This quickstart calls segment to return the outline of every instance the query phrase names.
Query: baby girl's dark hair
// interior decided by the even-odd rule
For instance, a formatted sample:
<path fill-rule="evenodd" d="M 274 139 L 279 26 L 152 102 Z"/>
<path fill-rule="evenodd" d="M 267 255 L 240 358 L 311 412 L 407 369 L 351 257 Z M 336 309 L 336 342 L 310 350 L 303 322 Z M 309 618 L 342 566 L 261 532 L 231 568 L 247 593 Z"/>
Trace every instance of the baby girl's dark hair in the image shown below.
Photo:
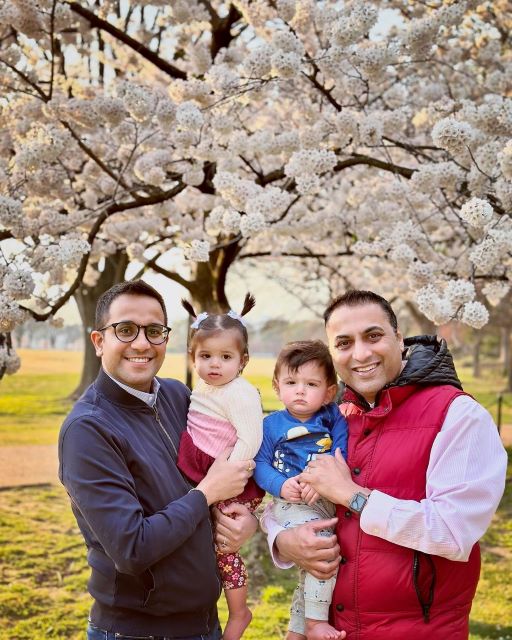
<path fill-rule="evenodd" d="M 279 354 L 276 362 L 273 377 L 273 386 L 277 388 L 277 381 L 282 367 L 286 366 L 291 372 L 296 373 L 298 369 L 306 363 L 314 361 L 323 369 L 328 386 L 337 385 L 337 377 L 333 362 L 327 346 L 321 340 L 306 340 L 304 341 L 296 341 L 287 343 L 282 349 Z"/>
<path fill-rule="evenodd" d="M 255 305 L 255 298 L 249 293 L 247 293 L 244 300 L 244 304 L 240 314 L 231 311 L 224 314 L 208 314 L 202 319 L 200 319 L 197 328 L 192 328 L 191 330 L 189 350 L 193 357 L 198 343 L 203 339 L 221 331 L 234 329 L 239 333 L 240 341 L 240 351 L 242 356 L 248 355 L 248 334 L 246 328 L 239 318 L 246 315 Z M 192 318 L 197 319 L 198 315 L 187 300 L 182 299 L 182 305 Z"/>

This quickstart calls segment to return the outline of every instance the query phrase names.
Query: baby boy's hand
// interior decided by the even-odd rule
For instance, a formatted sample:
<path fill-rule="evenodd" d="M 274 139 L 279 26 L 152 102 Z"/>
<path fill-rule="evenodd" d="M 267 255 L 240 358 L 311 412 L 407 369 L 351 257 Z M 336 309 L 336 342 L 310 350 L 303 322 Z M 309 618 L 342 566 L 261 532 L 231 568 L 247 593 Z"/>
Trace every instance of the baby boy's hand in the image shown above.
<path fill-rule="evenodd" d="M 301 497 L 302 501 L 309 505 L 312 505 L 316 503 L 320 497 L 320 494 L 313 489 L 310 485 L 306 484 L 301 484 Z"/>
<path fill-rule="evenodd" d="M 297 480 L 293 477 L 286 480 L 283 484 L 281 488 L 281 498 L 289 502 L 298 503 L 302 501 L 301 494 L 301 487 Z"/>

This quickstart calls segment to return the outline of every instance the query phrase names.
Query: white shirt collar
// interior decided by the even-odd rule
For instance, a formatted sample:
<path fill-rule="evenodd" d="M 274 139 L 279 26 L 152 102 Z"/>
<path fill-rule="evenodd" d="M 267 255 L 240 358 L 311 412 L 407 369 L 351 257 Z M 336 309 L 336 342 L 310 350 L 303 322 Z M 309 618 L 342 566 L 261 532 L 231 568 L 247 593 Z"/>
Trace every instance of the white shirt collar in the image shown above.
<path fill-rule="evenodd" d="M 134 396 L 145 403 L 150 407 L 154 406 L 156 402 L 160 384 L 157 378 L 153 378 L 152 385 L 152 392 L 150 393 L 140 391 L 122 383 L 111 375 L 105 370 L 105 373 L 119 386 L 127 392 Z"/>

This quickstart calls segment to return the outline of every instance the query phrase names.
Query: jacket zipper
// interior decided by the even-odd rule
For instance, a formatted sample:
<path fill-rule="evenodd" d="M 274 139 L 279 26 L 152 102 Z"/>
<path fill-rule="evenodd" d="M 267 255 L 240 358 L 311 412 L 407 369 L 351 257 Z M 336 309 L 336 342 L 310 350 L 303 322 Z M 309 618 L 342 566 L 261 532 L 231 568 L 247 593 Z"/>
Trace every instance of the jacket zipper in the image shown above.
<path fill-rule="evenodd" d="M 160 419 L 160 417 L 155 403 L 152 408 L 157 423 L 167 439 L 169 441 L 176 456 L 177 458 L 177 450 L 175 445 L 172 439 L 169 434 L 164 427 Z"/>
<path fill-rule="evenodd" d="M 160 419 L 159 413 L 155 403 L 152 408 L 157 423 L 164 434 L 166 438 L 170 443 L 175 454 L 177 459 L 177 450 L 175 445 L 172 439 L 169 434 L 164 427 Z M 212 541 L 212 545 L 215 547 L 213 528 L 211 517 L 208 518 L 211 536 Z M 218 591 L 219 597 L 222 592 L 222 585 L 220 580 L 218 574 L 216 574 L 217 583 L 218 587 Z M 208 625 L 208 633 L 210 633 L 210 624 L 208 619 L 207 627 Z"/>

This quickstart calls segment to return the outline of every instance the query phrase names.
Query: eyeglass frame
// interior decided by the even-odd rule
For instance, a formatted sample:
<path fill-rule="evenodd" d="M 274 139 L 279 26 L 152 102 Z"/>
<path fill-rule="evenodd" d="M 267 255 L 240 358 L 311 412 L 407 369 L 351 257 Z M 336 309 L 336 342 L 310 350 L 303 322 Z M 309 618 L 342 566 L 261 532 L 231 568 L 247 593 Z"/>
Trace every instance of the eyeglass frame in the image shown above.
<path fill-rule="evenodd" d="M 122 320 L 124 321 L 115 322 L 101 328 L 95 330 L 100 332 L 105 330 L 111 327 L 114 329 L 114 334 L 117 339 L 124 344 L 128 344 L 135 341 L 140 333 L 140 329 L 144 329 L 144 334 L 147 341 L 151 344 L 155 346 L 161 345 L 166 342 L 173 328 L 157 323 L 151 323 L 147 325 L 139 325 L 133 321 L 129 320 Z M 137 332 L 134 337 L 130 340 L 122 340 L 117 334 L 116 327 L 121 324 L 126 324 L 129 323 L 137 327 Z M 161 327 L 166 330 L 166 334 L 164 338 L 161 342 L 155 343 L 150 340 L 147 334 L 147 329 L 152 326 L 157 326 Z"/>

